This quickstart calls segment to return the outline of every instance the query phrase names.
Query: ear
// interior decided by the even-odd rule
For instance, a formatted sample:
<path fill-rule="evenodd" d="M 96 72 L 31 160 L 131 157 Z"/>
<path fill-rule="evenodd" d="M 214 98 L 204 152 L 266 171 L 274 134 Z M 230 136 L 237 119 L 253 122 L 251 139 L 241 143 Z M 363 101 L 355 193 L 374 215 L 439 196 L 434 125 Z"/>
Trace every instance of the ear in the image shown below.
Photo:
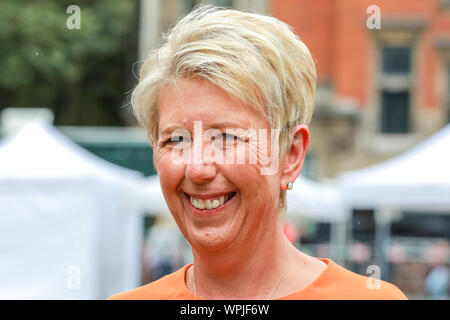
<path fill-rule="evenodd" d="M 154 143 L 153 138 L 150 139 L 152 148 L 154 151 Z"/>
<path fill-rule="evenodd" d="M 286 154 L 285 155 L 284 168 L 283 166 L 281 181 L 281 189 L 286 190 L 289 181 L 294 182 L 300 173 L 302 169 L 307 150 L 309 146 L 310 138 L 309 128 L 305 125 L 296 125 L 293 130 L 293 136 L 291 145 L 289 146 Z"/>

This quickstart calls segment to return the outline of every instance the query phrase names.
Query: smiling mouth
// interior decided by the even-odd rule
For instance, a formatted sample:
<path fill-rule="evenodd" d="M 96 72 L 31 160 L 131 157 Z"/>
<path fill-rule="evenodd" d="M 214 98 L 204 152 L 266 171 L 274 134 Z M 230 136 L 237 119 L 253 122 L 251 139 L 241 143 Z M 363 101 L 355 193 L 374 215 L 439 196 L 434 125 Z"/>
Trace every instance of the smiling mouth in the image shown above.
<path fill-rule="evenodd" d="M 193 207 L 200 210 L 206 210 L 204 211 L 215 209 L 222 206 L 232 199 L 236 194 L 236 192 L 230 192 L 232 193 L 225 194 L 221 196 L 219 196 L 208 198 L 197 198 L 186 193 L 185 194 L 186 197 Z"/>

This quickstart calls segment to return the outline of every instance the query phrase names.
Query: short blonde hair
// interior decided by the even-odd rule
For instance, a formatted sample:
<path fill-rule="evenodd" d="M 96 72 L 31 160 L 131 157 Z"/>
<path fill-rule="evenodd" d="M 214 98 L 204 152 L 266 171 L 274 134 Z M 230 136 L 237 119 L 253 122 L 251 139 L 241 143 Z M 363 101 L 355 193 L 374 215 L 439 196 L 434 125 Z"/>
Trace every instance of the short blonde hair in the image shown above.
<path fill-rule="evenodd" d="M 158 113 L 157 102 L 162 89 L 169 84 L 175 84 L 178 78 L 195 78 L 208 80 L 235 98 L 262 113 L 268 120 L 272 128 L 280 129 L 279 144 L 280 152 L 285 152 L 292 142 L 292 127 L 299 124 L 309 124 L 314 108 L 314 97 L 316 82 L 316 71 L 314 62 L 308 49 L 287 24 L 273 17 L 207 5 L 197 7 L 181 20 L 163 37 L 161 46 L 151 52 L 142 65 L 139 82 L 132 94 L 131 101 L 134 113 L 140 124 L 146 128 L 151 139 L 158 140 Z M 281 191 L 280 200 L 280 208 L 286 208 L 285 191 Z"/>

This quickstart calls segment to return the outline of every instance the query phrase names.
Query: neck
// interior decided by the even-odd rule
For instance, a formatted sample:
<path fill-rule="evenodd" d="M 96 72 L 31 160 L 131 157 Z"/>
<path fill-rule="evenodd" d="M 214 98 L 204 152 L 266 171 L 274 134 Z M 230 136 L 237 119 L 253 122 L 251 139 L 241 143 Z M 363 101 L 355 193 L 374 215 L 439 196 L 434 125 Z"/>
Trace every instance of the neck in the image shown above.
<path fill-rule="evenodd" d="M 254 236 L 250 239 L 246 239 L 245 243 L 237 243 L 217 252 L 194 250 L 193 285 L 198 296 L 209 299 L 269 299 L 287 268 L 286 264 L 291 245 L 282 233 L 281 227 L 277 226 L 270 234 L 266 229 L 263 237 Z"/>

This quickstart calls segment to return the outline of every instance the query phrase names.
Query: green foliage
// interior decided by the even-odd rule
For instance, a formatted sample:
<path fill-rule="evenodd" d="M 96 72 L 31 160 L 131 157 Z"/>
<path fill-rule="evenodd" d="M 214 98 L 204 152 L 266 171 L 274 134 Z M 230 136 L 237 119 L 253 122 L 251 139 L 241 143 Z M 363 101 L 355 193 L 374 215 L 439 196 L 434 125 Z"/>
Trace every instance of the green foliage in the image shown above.
<path fill-rule="evenodd" d="M 125 88 L 127 78 L 131 75 L 132 60 L 130 56 L 136 57 L 136 34 L 137 8 L 138 0 L 101 0 L 96 1 L 82 0 L 73 1 L 59 0 L 0 0 L 0 109 L 9 106 L 22 107 L 49 107 L 55 111 L 56 122 L 60 124 L 119 124 L 120 120 L 118 114 L 125 100 L 125 92 L 132 88 Z M 81 29 L 67 29 L 66 22 L 71 14 L 66 13 L 67 7 L 74 4 L 81 8 Z"/>

